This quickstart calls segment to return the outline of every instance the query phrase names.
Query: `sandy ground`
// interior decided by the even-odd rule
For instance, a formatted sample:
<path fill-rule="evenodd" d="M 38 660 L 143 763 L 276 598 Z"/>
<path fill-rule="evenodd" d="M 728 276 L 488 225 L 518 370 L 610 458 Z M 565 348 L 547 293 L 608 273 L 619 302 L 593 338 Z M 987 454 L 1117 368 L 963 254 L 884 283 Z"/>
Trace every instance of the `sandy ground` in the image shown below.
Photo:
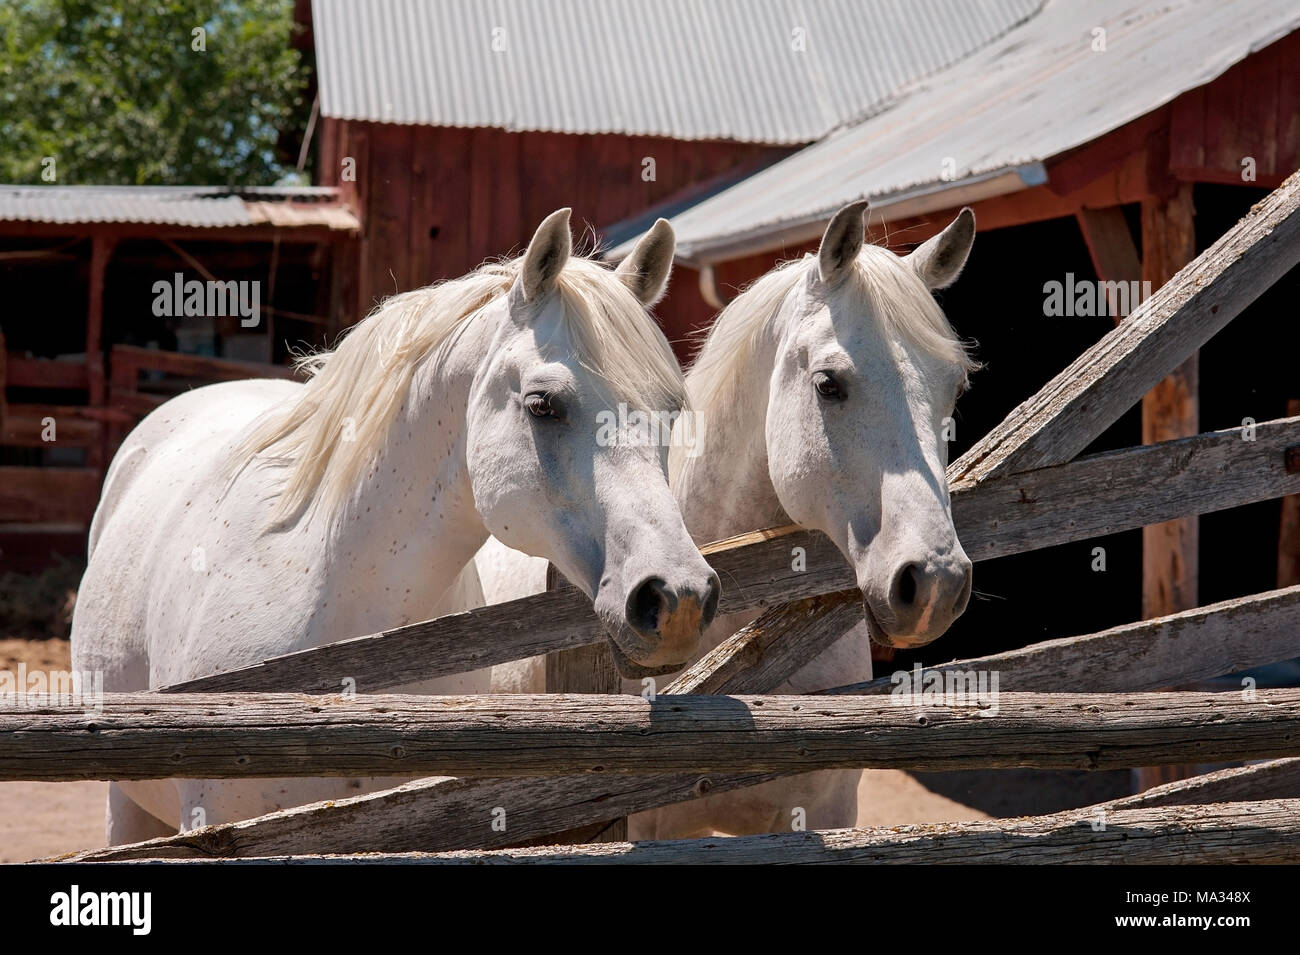
<path fill-rule="evenodd" d="M 101 782 L 53 783 L 0 782 L 0 862 L 20 862 L 104 845 L 104 812 L 108 783 Z M 986 813 L 931 791 L 908 774 L 892 770 L 867 771 L 859 788 L 860 826 L 887 826 L 990 818 Z M 29 669 L 70 669 L 68 642 L 63 640 L 33 641 L 0 638 L 0 670 L 16 670 L 18 664 L 25 661 Z"/>
<path fill-rule="evenodd" d="M 0 782 L 0 862 L 26 861 L 73 850 L 104 846 L 104 815 L 108 783 L 93 781 L 69 783 Z M 21 661 L 30 669 L 70 669 L 69 643 L 65 640 L 32 641 L 0 638 L 0 670 L 15 671 Z"/>

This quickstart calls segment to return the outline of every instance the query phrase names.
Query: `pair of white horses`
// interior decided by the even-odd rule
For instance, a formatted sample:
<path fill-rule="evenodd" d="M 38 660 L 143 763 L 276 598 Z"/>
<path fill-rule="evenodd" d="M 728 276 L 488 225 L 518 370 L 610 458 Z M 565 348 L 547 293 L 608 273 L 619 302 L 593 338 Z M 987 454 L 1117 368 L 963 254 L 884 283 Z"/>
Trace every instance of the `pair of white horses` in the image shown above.
<path fill-rule="evenodd" d="M 661 219 L 616 271 L 572 254 L 568 209 L 547 217 L 520 258 L 387 300 L 333 351 L 311 357 L 308 383 L 260 380 L 224 383 L 194 390 L 159 407 L 129 435 L 110 467 L 90 535 L 90 557 L 73 619 L 73 668 L 103 672 L 105 689 L 125 691 L 157 687 L 542 589 L 547 560 L 592 599 L 625 678 L 676 672 L 747 620 L 713 620 L 721 584 L 696 545 L 746 531 L 791 522 L 826 533 L 856 570 L 869 636 L 882 644 L 911 648 L 938 638 L 966 606 L 972 569 L 952 525 L 942 429 L 973 365 L 930 293 L 956 279 L 974 239 L 970 210 L 905 258 L 864 243 L 864 203 L 854 203 L 832 218 L 817 254 L 782 266 L 760 279 L 721 313 L 685 379 L 648 310 L 662 295 L 672 264 L 675 237 Z M 397 784 L 397 779 L 136 780 L 110 786 L 108 842 L 118 844 Z M 633 838 L 780 831 L 798 806 L 814 829 L 854 824 L 858 770 L 810 774 L 632 817 Z M 704 423 L 694 448 L 608 438 L 609 413 L 620 404 L 665 416 L 686 406 Z M 795 675 L 784 689 L 796 693 L 869 677 L 870 643 L 857 627 Z M 402 691 L 433 694 L 541 689 L 533 661 L 402 687 Z"/>

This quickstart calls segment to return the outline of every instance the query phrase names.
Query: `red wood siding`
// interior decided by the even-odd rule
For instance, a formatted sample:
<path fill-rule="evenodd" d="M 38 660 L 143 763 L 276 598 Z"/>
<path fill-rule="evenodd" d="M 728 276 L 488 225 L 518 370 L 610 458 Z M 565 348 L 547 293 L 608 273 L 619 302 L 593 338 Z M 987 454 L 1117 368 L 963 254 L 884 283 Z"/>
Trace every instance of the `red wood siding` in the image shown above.
<path fill-rule="evenodd" d="M 1256 159 L 1256 181 L 1249 184 L 1272 189 L 1300 166 L 1300 32 L 1289 35 L 1236 65 L 1210 84 L 1183 94 L 1172 105 L 1170 169 L 1181 179 L 1241 184 L 1242 160 L 1247 156 Z"/>
<path fill-rule="evenodd" d="M 582 233 L 581 248 L 590 250 L 592 231 L 639 213 L 690 186 L 789 149 L 722 142 L 689 143 L 660 138 L 613 135 L 574 135 L 363 123 L 325 119 L 321 127 L 321 184 L 337 185 L 365 224 L 353 322 L 383 296 L 468 272 L 486 259 L 520 252 L 541 220 L 558 207 L 572 206 L 575 233 Z M 696 272 L 682 269 L 674 277 L 671 293 L 656 310 L 671 339 L 709 318 L 711 311 L 699 296 Z M 340 172 L 348 156 L 355 160 L 356 182 L 341 181 Z M 655 180 L 642 180 L 644 158 L 655 159 Z"/>

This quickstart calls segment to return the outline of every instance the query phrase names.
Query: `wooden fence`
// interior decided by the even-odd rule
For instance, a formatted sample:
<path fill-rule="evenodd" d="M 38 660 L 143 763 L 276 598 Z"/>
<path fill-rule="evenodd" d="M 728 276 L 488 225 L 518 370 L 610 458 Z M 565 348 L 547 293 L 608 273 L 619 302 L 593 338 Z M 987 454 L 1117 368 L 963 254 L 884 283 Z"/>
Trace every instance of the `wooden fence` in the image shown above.
<path fill-rule="evenodd" d="M 599 645 L 604 638 L 588 601 L 570 587 L 294 654 L 150 693 L 110 695 L 99 714 L 33 703 L 0 711 L 0 779 L 40 779 L 449 774 L 455 779 L 419 779 L 391 790 L 324 802 L 143 843 L 75 854 L 76 861 L 300 858 L 422 862 L 949 861 L 1185 863 L 1300 862 L 1300 691 L 1151 692 L 1300 655 L 1300 586 L 934 668 L 943 675 L 993 670 L 1003 681 L 997 698 L 939 705 L 899 698 L 885 679 L 804 696 L 765 696 L 860 618 L 853 576 L 834 546 L 814 532 L 782 528 L 749 534 L 705 548 L 726 585 L 721 611 L 761 610 L 761 615 L 650 699 L 617 695 L 418 697 L 381 695 L 388 687 L 530 656 Z M 1077 456 L 1127 409 L 1300 260 L 1300 176 L 1294 176 L 950 468 L 955 518 L 965 549 L 978 561 L 1300 492 L 1300 417 L 1087 457 Z M 1085 809 L 1029 819 L 659 843 L 593 843 L 615 819 L 637 812 L 813 769 L 874 766 L 932 770 L 1013 766 L 1097 768 L 1245 759 L 1269 762 L 1205 775 Z M 494 806 L 508 809 L 508 832 L 492 827 Z M 343 678 L 353 679 L 361 697 L 337 696 Z M 801 571 L 791 569 L 796 546 L 807 554 Z"/>

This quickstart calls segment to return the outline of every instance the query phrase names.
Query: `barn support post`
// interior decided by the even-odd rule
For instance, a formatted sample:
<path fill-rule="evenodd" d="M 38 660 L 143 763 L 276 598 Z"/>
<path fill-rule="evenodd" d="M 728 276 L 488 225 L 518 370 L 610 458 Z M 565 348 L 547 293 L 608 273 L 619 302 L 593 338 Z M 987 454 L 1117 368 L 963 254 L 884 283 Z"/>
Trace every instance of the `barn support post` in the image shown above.
<path fill-rule="evenodd" d="M 95 236 L 92 240 L 92 249 L 90 265 L 86 338 L 86 356 L 89 387 L 89 404 L 96 406 L 103 405 L 105 400 L 105 375 L 102 351 L 103 302 L 106 269 L 115 241 L 105 236 Z"/>
<path fill-rule="evenodd" d="M 1195 607 L 1198 601 L 1198 519 L 1194 516 L 1143 528 L 1143 618 L 1156 617 Z M 1196 256 L 1191 186 L 1184 183 L 1172 199 L 1152 198 L 1142 202 L 1143 261 L 1142 278 L 1153 290 L 1162 286 Z M 1198 357 L 1195 353 L 1142 399 L 1142 441 L 1147 444 L 1195 435 L 1199 430 Z"/>
<path fill-rule="evenodd" d="M 102 235 L 92 237 L 85 347 L 87 376 L 88 404 L 94 407 L 104 406 L 107 399 L 105 366 L 102 341 L 106 268 L 116 240 Z M 93 443 L 86 448 L 86 465 L 101 472 L 111 452 L 109 445 L 110 428 L 104 427 L 101 440 Z"/>
<path fill-rule="evenodd" d="M 1142 617 L 1148 619 L 1194 608 L 1198 603 L 1198 566 L 1199 518 L 1192 516 L 1143 527 L 1143 576 Z M 1191 184 L 1181 183 L 1172 198 L 1152 197 L 1142 201 L 1142 278 L 1153 290 L 1161 287 L 1196 256 Z M 1199 428 L 1199 356 L 1195 353 L 1143 397 L 1141 417 L 1143 444 L 1151 444 L 1195 434 Z M 1196 774 L 1195 766 L 1185 765 L 1140 768 L 1135 772 L 1138 791 Z"/>

